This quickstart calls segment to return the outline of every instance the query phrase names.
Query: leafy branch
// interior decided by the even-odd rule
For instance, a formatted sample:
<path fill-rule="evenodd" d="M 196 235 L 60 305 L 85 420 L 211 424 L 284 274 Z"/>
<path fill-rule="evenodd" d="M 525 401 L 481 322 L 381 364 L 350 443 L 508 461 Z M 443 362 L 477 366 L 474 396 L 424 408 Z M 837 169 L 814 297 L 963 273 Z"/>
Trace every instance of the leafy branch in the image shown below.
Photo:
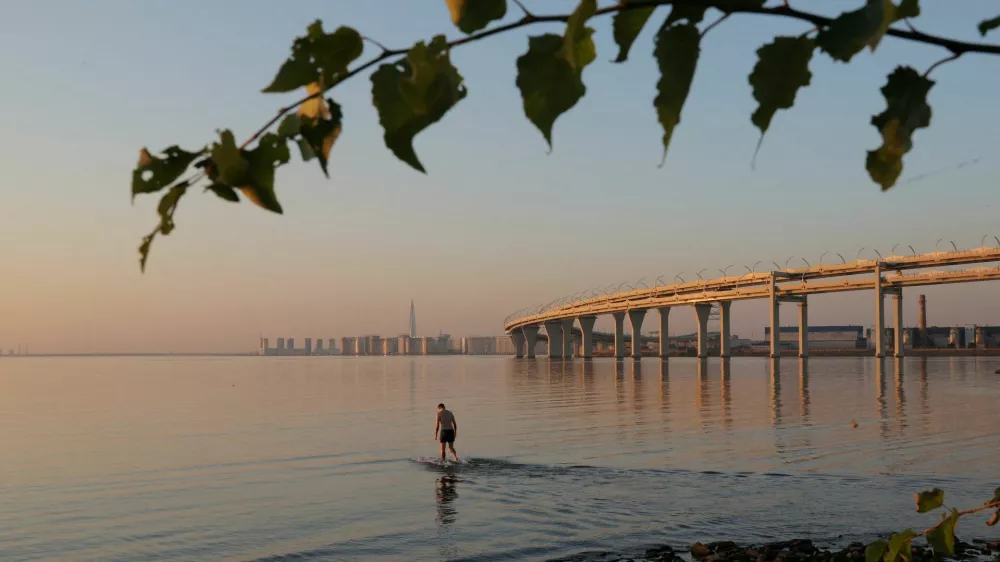
<path fill-rule="evenodd" d="M 943 48 L 950 54 L 923 73 L 902 65 L 892 72 L 882 90 L 888 107 L 871 121 L 884 137 L 882 147 L 868 152 L 866 167 L 872 179 L 885 190 L 895 185 L 902 170 L 902 157 L 911 149 L 913 132 L 930 124 L 931 110 L 925 99 L 934 82 L 927 77 L 936 66 L 970 53 L 1000 56 L 1000 45 L 961 41 L 920 32 L 910 22 L 921 14 L 918 0 L 866 0 L 862 7 L 833 18 L 792 8 L 787 2 L 765 7 L 766 0 L 620 0 L 615 4 L 599 8 L 596 0 L 581 0 L 573 13 L 535 16 L 520 0 L 513 0 L 524 15 L 515 21 L 489 27 L 507 15 L 507 0 L 444 0 L 453 22 L 466 36 L 448 41 L 442 34 L 407 48 L 391 49 L 347 26 L 328 34 L 317 19 L 292 45 L 292 52 L 263 93 L 284 93 L 304 88 L 307 94 L 279 111 L 238 146 L 231 131 L 219 131 L 219 141 L 191 153 L 172 145 L 157 158 L 144 148 L 133 175 L 132 195 L 168 190 L 158 206 L 160 222 L 140 246 L 140 267 L 144 269 L 154 237 L 172 232 L 176 207 L 189 188 L 207 178 L 205 189 L 225 200 L 239 203 L 239 193 L 272 212 L 283 212 L 274 191 L 275 169 L 290 160 L 289 141 L 296 144 L 304 161 L 316 159 L 327 176 L 329 155 L 341 131 L 341 106 L 324 94 L 340 84 L 378 65 L 371 75 L 373 100 L 384 132 L 385 144 L 396 156 L 420 172 L 426 171 L 413 150 L 414 136 L 440 119 L 468 94 L 462 77 L 449 59 L 452 48 L 535 24 L 565 23 L 563 35 L 549 33 L 529 37 L 528 51 L 517 59 L 516 84 L 522 95 L 525 114 L 552 147 L 552 128 L 557 118 L 574 106 L 587 93 L 582 77 L 584 68 L 596 60 L 592 29 L 585 24 L 593 17 L 612 15 L 614 39 L 620 50 L 614 62 L 624 63 L 635 40 L 657 7 L 671 8 L 655 36 L 653 53 L 660 73 L 653 105 L 663 130 L 664 159 L 690 90 L 706 32 L 736 13 L 795 19 L 812 27 L 798 37 L 778 37 L 757 51 L 758 61 L 748 79 L 758 106 L 750 119 L 764 136 L 777 110 L 792 108 L 797 91 L 811 82 L 809 64 L 816 49 L 845 64 L 866 47 L 873 52 L 885 36 Z M 357 65 L 366 41 L 378 47 L 381 53 Z M 981 22 L 978 27 L 982 36 L 1000 25 L 1000 17 Z M 698 28 L 710 8 L 722 13 L 713 23 Z M 190 177 L 177 181 L 192 165 L 198 170 Z M 892 26 L 902 20 L 907 29 Z"/>
<path fill-rule="evenodd" d="M 914 494 L 918 513 L 925 513 L 945 507 L 945 512 L 938 523 L 922 531 L 914 532 L 911 528 L 894 534 L 887 540 L 880 540 L 867 545 L 865 553 L 866 562 L 895 562 L 898 558 L 905 562 L 911 562 L 912 540 L 923 536 L 936 556 L 953 555 L 955 552 L 955 529 L 960 518 L 964 516 L 991 509 L 996 510 L 986 524 L 994 527 L 1000 520 L 1000 488 L 995 488 L 993 497 L 981 506 L 961 511 L 954 509 L 948 510 L 944 505 L 944 492 L 936 488 L 931 490 Z"/>

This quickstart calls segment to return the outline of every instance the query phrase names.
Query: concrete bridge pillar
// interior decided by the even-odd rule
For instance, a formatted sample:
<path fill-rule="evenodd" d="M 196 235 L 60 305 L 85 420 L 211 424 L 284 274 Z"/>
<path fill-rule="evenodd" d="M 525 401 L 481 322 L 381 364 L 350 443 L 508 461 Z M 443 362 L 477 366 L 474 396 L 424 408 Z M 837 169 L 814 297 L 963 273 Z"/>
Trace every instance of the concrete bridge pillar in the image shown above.
<path fill-rule="evenodd" d="M 533 359 L 535 358 L 535 350 L 539 328 L 538 326 L 526 326 L 521 329 L 525 340 L 526 352 L 526 357 Z"/>
<path fill-rule="evenodd" d="M 573 336 L 572 331 L 575 321 L 573 317 L 562 321 L 563 344 L 562 355 L 564 359 L 571 359 L 573 356 Z"/>
<path fill-rule="evenodd" d="M 632 357 L 637 360 L 641 359 L 642 344 L 641 341 L 641 327 L 646 311 L 645 309 L 631 309 L 627 312 L 632 330 Z"/>
<path fill-rule="evenodd" d="M 519 330 L 515 330 L 510 334 L 515 346 L 516 354 L 516 358 L 523 358 L 525 354 L 525 337 L 524 333 Z"/>
<path fill-rule="evenodd" d="M 720 303 L 720 358 L 728 358 L 731 354 L 730 348 L 731 332 L 731 316 L 730 312 L 732 301 L 724 301 Z"/>
<path fill-rule="evenodd" d="M 592 358 L 593 348 L 593 327 L 596 321 L 596 316 L 583 316 L 578 318 L 581 328 L 582 341 L 581 344 L 581 358 L 588 359 Z"/>
<path fill-rule="evenodd" d="M 807 358 L 809 354 L 808 343 L 808 305 L 807 298 L 804 294 L 800 303 L 798 304 L 799 308 L 799 358 Z"/>
<path fill-rule="evenodd" d="M 875 273 L 875 324 L 873 338 L 874 338 L 875 356 L 881 358 L 885 356 L 885 346 L 884 289 L 882 282 L 880 265 L 876 265 L 874 273 Z"/>
<path fill-rule="evenodd" d="M 780 304 L 777 293 L 777 281 L 775 272 L 771 271 L 769 284 L 770 286 L 770 310 L 769 314 L 770 332 L 770 358 L 780 358 L 780 318 L 779 314 L 780 310 Z"/>
<path fill-rule="evenodd" d="M 614 319 L 615 326 L 614 335 L 614 350 L 616 359 L 623 359 L 625 354 L 624 335 L 624 322 L 625 312 L 613 312 L 612 315 Z"/>
<path fill-rule="evenodd" d="M 893 295 L 895 317 L 894 336 L 894 357 L 899 358 L 904 357 L 903 333 L 903 299 L 902 290 L 900 287 L 897 292 Z"/>
<path fill-rule="evenodd" d="M 544 322 L 545 329 L 548 339 L 548 359 L 559 359 L 562 357 L 563 345 L 563 337 L 562 322 L 558 320 Z"/>
<path fill-rule="evenodd" d="M 668 323 L 670 307 L 663 307 L 658 309 L 660 321 L 660 328 L 659 357 L 664 358 L 669 357 L 669 346 Z"/>
<path fill-rule="evenodd" d="M 697 332 L 697 357 L 702 358 L 707 358 L 707 350 L 708 336 L 707 332 L 709 315 L 711 310 L 711 304 L 707 303 L 694 304 L 695 315 L 698 323 Z"/>

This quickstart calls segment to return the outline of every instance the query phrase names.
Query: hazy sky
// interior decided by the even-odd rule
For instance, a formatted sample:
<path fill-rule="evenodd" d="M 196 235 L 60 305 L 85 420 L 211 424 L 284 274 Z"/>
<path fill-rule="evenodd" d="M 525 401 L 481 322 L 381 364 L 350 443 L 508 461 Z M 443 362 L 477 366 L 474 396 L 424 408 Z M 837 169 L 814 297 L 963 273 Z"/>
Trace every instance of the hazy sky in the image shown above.
<path fill-rule="evenodd" d="M 969 55 L 934 72 L 932 128 L 918 132 L 900 185 L 883 195 L 863 170 L 865 152 L 881 141 L 868 119 L 885 107 L 879 89 L 896 63 L 924 69 L 946 52 L 892 39 L 846 66 L 816 55 L 811 87 L 800 92 L 794 110 L 777 114 L 753 171 L 749 165 L 758 134 L 748 119 L 755 106 L 747 80 L 758 47 L 777 33 L 801 34 L 808 25 L 751 16 L 732 17 L 707 36 L 693 87 L 665 167 L 659 168 L 662 134 L 651 106 L 657 77 L 651 54 L 653 32 L 667 12 L 659 9 L 623 66 L 607 62 L 616 55 L 608 18 L 596 19 L 598 60 L 583 73 L 588 95 L 555 125 L 553 153 L 523 115 L 513 61 L 526 50 L 528 33 L 561 32 L 560 26 L 539 26 L 469 45 L 452 53 L 470 94 L 439 123 L 417 137 L 416 149 L 429 174 L 418 174 L 384 148 L 366 75 L 332 92 L 345 111 L 344 130 L 332 154 L 330 181 L 314 165 L 295 162 L 277 172 L 284 217 L 192 192 L 177 213 L 176 233 L 156 241 L 146 275 L 138 270 L 136 246 L 155 223 L 155 196 L 129 201 L 130 173 L 142 145 L 156 151 L 175 142 L 192 149 L 213 140 L 215 128 L 229 128 L 244 138 L 292 97 L 259 94 L 289 52 L 290 43 L 318 16 L 330 30 L 343 23 L 394 47 L 439 33 L 458 36 L 439 0 L 263 1 L 32 0 L 3 2 L 0 19 L 0 193 L 0 347 L 28 343 L 33 351 L 236 351 L 254 348 L 257 336 L 325 337 L 406 331 L 409 301 L 415 299 L 420 333 L 500 334 L 502 319 L 513 310 L 588 288 L 697 270 L 804 256 L 814 263 L 825 250 L 853 259 L 862 246 L 887 252 L 896 242 L 931 251 L 940 237 L 971 248 L 987 233 L 1000 235 L 995 198 L 1000 169 L 1000 112 L 996 111 L 1000 58 Z M 1000 322 L 996 285 L 971 285 L 927 290 L 931 324 Z M 975 23 L 997 11 L 995 0 L 963 0 L 961 10 L 942 0 L 925 0 L 918 24 L 927 31 L 978 40 Z M 811 322 L 872 324 L 871 294 L 814 298 Z M 760 302 L 734 306 L 734 332 L 761 337 L 766 318 Z M 792 0 L 798 6 L 832 14 L 861 5 L 861 0 Z M 540 13 L 572 10 L 574 1 L 529 0 Z M 680 310 L 671 317 L 676 330 L 691 330 L 693 314 Z M 915 293 L 907 298 L 907 323 L 915 321 Z M 906 179 L 943 169 L 950 169 L 908 184 Z M 782 320 L 795 318 L 789 305 Z"/>

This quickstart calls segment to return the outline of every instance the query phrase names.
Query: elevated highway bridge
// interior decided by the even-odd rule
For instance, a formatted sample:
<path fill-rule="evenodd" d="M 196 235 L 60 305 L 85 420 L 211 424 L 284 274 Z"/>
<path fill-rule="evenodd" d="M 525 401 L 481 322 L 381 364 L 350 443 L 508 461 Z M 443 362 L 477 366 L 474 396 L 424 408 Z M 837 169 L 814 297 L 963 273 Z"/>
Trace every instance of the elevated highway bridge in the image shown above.
<path fill-rule="evenodd" d="M 549 358 L 572 358 L 574 335 L 578 335 L 584 359 L 591 357 L 595 341 L 594 324 L 598 315 L 607 314 L 613 317 L 616 328 L 611 336 L 617 359 L 625 356 L 624 325 L 626 315 L 631 325 L 633 358 L 641 357 L 641 327 L 646 313 L 653 308 L 659 312 L 660 355 L 666 357 L 669 352 L 668 338 L 669 312 L 673 307 L 692 306 L 698 321 L 697 357 L 707 357 L 707 325 L 712 305 L 719 306 L 720 356 L 726 357 L 730 355 L 731 319 L 730 306 L 734 300 L 769 299 L 770 357 L 780 357 L 780 349 L 778 312 L 781 302 L 795 302 L 799 308 L 799 356 L 808 357 L 808 299 L 810 295 L 854 291 L 873 291 L 875 298 L 874 348 L 876 357 L 884 357 L 887 349 L 885 322 L 884 296 L 892 295 L 895 317 L 894 354 L 901 357 L 903 353 L 902 298 L 903 288 L 1000 280 L 1000 267 L 986 267 L 981 264 L 1000 262 L 1000 248 L 981 247 L 970 250 L 894 256 L 883 259 L 757 272 L 753 270 L 744 275 L 670 284 L 587 298 L 524 314 L 513 314 L 505 320 L 504 330 L 514 339 L 518 357 L 533 357 L 540 330 L 544 326 Z"/>

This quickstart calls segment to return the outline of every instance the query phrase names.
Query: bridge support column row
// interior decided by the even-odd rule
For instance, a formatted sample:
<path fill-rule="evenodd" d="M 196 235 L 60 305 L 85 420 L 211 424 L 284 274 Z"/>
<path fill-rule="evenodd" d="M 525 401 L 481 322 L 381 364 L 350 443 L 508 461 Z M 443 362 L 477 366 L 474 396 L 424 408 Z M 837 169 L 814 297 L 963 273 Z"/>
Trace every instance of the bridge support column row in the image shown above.
<path fill-rule="evenodd" d="M 549 321 L 544 323 L 545 328 L 548 339 L 548 359 L 562 359 L 563 341 L 562 322 L 557 320 L 555 321 Z"/>
<path fill-rule="evenodd" d="M 592 358 L 593 348 L 593 327 L 596 321 L 596 316 L 583 316 L 578 318 L 581 327 L 582 343 L 581 355 L 584 359 L 588 359 Z"/>
<path fill-rule="evenodd" d="M 615 323 L 614 336 L 614 351 L 616 359 L 623 359 L 625 355 L 624 336 L 624 322 L 625 312 L 614 312 L 612 315 Z"/>
<path fill-rule="evenodd" d="M 698 323 L 697 330 L 697 358 L 707 358 L 707 342 L 708 336 L 707 331 L 709 315 L 711 310 L 711 304 L 707 303 L 694 304 L 695 315 Z"/>
<path fill-rule="evenodd" d="M 525 355 L 525 337 L 524 333 L 520 330 L 514 329 L 511 334 L 511 337 L 515 346 L 515 352 L 516 358 L 523 358 Z"/>
<path fill-rule="evenodd" d="M 659 355 L 661 358 L 665 358 L 669 357 L 669 340 L 668 323 L 670 307 L 664 307 L 658 309 L 660 321 L 659 334 Z"/>
<path fill-rule="evenodd" d="M 566 359 L 571 359 L 573 356 L 573 339 L 572 330 L 576 319 L 571 318 L 562 320 L 562 334 L 563 338 L 562 353 L 562 357 Z"/>
<path fill-rule="evenodd" d="M 535 350 L 539 328 L 538 326 L 526 326 L 520 329 L 525 339 L 526 353 L 526 358 L 535 359 Z"/>
<path fill-rule="evenodd" d="M 770 331 L 770 358 L 780 358 L 780 304 L 777 293 L 777 279 L 775 273 L 771 272 L 769 281 L 770 297 L 769 315 Z"/>
<path fill-rule="evenodd" d="M 720 307 L 720 358 L 726 358 L 730 357 L 731 323 L 731 301 L 722 301 L 719 303 Z"/>
<path fill-rule="evenodd" d="M 899 358 L 904 357 L 903 328 L 903 299 L 902 290 L 900 287 L 897 292 L 893 295 L 895 314 L 894 345 L 894 357 Z"/>
<path fill-rule="evenodd" d="M 632 338 L 632 358 L 636 360 L 641 359 L 642 344 L 641 341 L 641 327 L 646 311 L 645 309 L 629 309 L 628 315 L 632 331 L 631 340 Z"/>
<path fill-rule="evenodd" d="M 798 304 L 799 308 L 799 358 L 807 358 L 809 354 L 808 343 L 808 307 L 807 298 L 804 294 L 800 303 Z"/>
<path fill-rule="evenodd" d="M 881 269 L 880 265 L 876 265 L 874 272 L 875 274 L 875 323 L 873 336 L 874 340 L 875 357 L 880 358 L 885 357 L 885 332 L 884 297 L 885 291 L 882 282 Z"/>

